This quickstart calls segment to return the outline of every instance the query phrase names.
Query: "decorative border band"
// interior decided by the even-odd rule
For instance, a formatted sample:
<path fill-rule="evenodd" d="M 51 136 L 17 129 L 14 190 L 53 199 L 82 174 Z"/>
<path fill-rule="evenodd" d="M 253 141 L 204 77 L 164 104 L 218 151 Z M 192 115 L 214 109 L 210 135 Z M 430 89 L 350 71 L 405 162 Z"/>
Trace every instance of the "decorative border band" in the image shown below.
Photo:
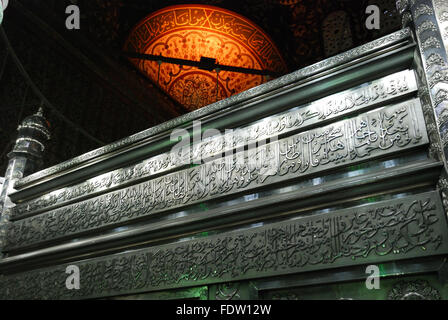
<path fill-rule="evenodd" d="M 214 236 L 149 248 L 71 263 L 80 269 L 80 290 L 68 290 L 65 285 L 67 277 L 65 264 L 17 274 L 0 276 L 0 299 L 71 299 L 100 297 L 174 288 L 265 277 L 361 264 L 367 264 L 448 253 L 448 245 L 446 237 L 447 227 L 440 197 L 436 191 L 380 202 L 367 205 L 275 223 L 242 231 L 235 231 Z"/>
<path fill-rule="evenodd" d="M 10 223 L 7 232 L 6 251 L 65 237 L 107 226 L 116 226 L 137 218 L 242 192 L 336 168 L 425 145 L 428 140 L 420 102 L 417 98 L 402 103 L 377 109 L 352 118 L 285 138 L 278 141 L 222 158 L 180 171 L 51 211 Z"/>

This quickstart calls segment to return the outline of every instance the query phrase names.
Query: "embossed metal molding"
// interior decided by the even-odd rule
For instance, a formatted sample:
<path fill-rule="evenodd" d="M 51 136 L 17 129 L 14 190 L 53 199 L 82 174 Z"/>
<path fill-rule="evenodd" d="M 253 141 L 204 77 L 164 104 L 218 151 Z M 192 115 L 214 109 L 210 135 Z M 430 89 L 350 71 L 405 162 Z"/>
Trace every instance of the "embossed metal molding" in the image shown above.
<path fill-rule="evenodd" d="M 271 224 L 243 231 L 236 231 L 194 240 L 142 249 L 130 252 L 70 263 L 80 267 L 80 290 L 67 290 L 65 286 L 66 277 L 65 265 L 0 277 L 0 299 L 69 299 L 98 297 L 133 293 L 272 276 L 360 264 L 380 263 L 393 260 L 444 254 L 448 253 L 447 228 L 444 213 L 437 191 L 423 194 L 380 202 L 373 204 Z"/>
<path fill-rule="evenodd" d="M 129 187 L 38 215 L 10 223 L 7 233 L 6 250 L 15 249 L 29 245 L 56 239 L 101 227 L 113 225 L 151 214 L 253 189 L 275 183 L 289 180 L 325 170 L 336 168 L 401 151 L 428 143 L 420 102 L 417 98 L 405 102 L 368 112 L 359 116 L 298 134 L 247 152 L 241 152 L 194 167 L 157 178 Z"/>
<path fill-rule="evenodd" d="M 288 85 L 310 76 L 337 66 L 350 61 L 359 57 L 382 49 L 405 40 L 411 37 L 411 33 L 410 29 L 406 28 L 393 33 L 330 58 L 324 60 L 264 84 L 192 112 L 120 140 L 116 142 L 97 149 L 49 168 L 20 179 L 15 185 L 16 188 L 21 188 L 44 177 L 64 171 L 92 159 L 123 148 L 137 142 L 178 126 L 212 113 L 229 107 L 233 105 Z"/>
<path fill-rule="evenodd" d="M 299 129 L 303 129 L 323 121 L 337 118 L 351 112 L 360 111 L 366 108 L 416 91 L 417 87 L 414 71 L 407 70 L 394 74 L 318 100 L 313 102 L 264 119 L 246 127 L 236 129 L 221 136 L 208 138 L 193 146 L 191 159 L 186 160 L 191 163 L 195 163 L 202 158 L 207 158 L 265 139 Z M 169 153 L 164 153 L 130 166 L 103 174 L 79 184 L 51 192 L 40 197 L 17 205 L 12 212 L 13 219 L 35 212 L 57 206 L 76 199 L 81 199 L 88 195 L 94 195 L 133 181 L 178 168 L 186 161 Z"/>
<path fill-rule="evenodd" d="M 434 121 L 427 122 L 430 127 L 432 144 L 438 143 L 437 148 L 431 148 L 436 150 L 441 155 L 437 155 L 444 161 L 445 166 L 447 166 L 448 144 L 448 110 L 447 106 L 448 100 L 447 88 L 448 84 L 448 60 L 447 56 L 448 36 L 448 2 L 444 0 L 416 0 L 412 1 L 397 1 L 402 8 L 402 12 L 407 11 L 412 13 L 415 28 L 425 74 L 420 77 L 427 80 L 428 92 L 422 95 L 422 99 L 427 100 L 431 106 L 432 117 L 427 115 L 427 119 L 434 118 Z"/>

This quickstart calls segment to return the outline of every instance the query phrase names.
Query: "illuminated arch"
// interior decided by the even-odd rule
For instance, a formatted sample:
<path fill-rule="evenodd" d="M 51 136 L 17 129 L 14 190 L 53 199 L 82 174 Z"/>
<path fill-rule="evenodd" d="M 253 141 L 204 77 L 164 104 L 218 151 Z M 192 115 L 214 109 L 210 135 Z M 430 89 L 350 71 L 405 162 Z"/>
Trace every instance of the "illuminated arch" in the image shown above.
<path fill-rule="evenodd" d="M 261 29 L 248 19 L 228 10 L 208 5 L 178 5 L 164 8 L 148 16 L 138 23 L 131 32 L 124 47 L 125 52 L 135 52 L 171 58 L 200 61 L 201 57 L 214 58 L 218 64 L 252 69 L 273 71 L 281 74 L 287 71 L 286 65 L 274 43 Z M 146 60 L 130 58 L 131 62 L 148 77 L 155 82 L 167 93 L 189 110 L 193 110 L 243 91 L 263 83 L 264 79 L 262 75 L 247 74 L 221 70 L 218 74 L 214 71 L 209 71 L 190 66 L 180 66 L 175 64 L 163 63 L 159 66 L 158 62 Z"/>

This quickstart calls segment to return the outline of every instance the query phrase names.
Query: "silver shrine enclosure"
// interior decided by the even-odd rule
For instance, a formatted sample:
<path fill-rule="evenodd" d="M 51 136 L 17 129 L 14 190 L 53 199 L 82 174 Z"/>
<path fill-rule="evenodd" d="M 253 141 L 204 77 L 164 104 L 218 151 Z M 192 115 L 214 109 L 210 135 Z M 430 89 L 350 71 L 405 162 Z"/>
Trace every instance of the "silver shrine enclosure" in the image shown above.
<path fill-rule="evenodd" d="M 0 299 L 160 299 L 218 299 L 232 291 L 231 298 L 254 299 L 300 299 L 314 286 L 339 287 L 351 293 L 356 285 L 365 286 L 367 265 L 380 266 L 383 284 L 381 294 L 389 299 L 402 299 L 411 288 L 425 299 L 448 299 L 448 288 L 444 277 L 448 243 L 447 211 L 448 207 L 447 153 L 448 63 L 448 5 L 444 0 L 396 1 L 403 20 L 403 29 L 208 106 L 36 173 L 27 169 L 41 159 L 52 130 L 47 128 L 42 110 L 26 118 L 18 129 L 18 139 L 9 156 L 8 170 L 0 183 Z M 67 266 L 79 267 L 81 288 L 70 290 L 65 286 Z"/>

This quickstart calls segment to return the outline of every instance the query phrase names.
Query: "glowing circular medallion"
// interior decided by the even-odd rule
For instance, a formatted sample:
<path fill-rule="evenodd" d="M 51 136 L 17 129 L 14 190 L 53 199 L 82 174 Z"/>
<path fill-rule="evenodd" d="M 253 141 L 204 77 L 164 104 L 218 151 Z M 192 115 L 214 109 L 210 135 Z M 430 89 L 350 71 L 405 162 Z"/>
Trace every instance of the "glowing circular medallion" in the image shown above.
<path fill-rule="evenodd" d="M 135 52 L 172 58 L 196 61 L 200 61 L 201 57 L 214 58 L 217 64 L 229 66 L 272 71 L 279 73 L 285 73 L 287 68 L 278 50 L 272 41 L 262 30 L 249 20 L 235 13 L 218 7 L 203 5 L 179 5 L 165 8 L 154 13 L 145 18 L 132 30 L 124 48 L 128 52 Z M 167 63 L 163 63 L 159 66 L 157 61 L 130 58 L 131 62 L 135 64 L 145 75 L 158 84 L 163 90 L 189 110 L 194 110 L 237 93 L 247 90 L 264 82 L 265 76 L 221 70 L 218 74 L 215 70 L 209 71 L 190 66 Z"/>

